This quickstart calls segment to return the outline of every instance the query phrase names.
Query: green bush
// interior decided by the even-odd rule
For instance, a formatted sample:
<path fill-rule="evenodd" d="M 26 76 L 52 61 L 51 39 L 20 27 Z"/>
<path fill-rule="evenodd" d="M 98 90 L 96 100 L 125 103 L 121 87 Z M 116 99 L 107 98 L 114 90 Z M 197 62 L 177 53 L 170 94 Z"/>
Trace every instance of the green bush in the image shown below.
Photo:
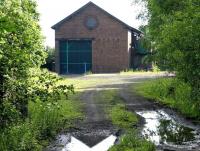
<path fill-rule="evenodd" d="M 47 101 L 43 102 L 39 100 L 29 103 L 29 107 L 28 118 L 26 118 L 26 121 L 21 121 L 18 123 L 13 124 L 15 125 L 10 126 L 2 131 L 0 131 L 0 150 L 5 151 L 28 151 L 26 150 L 35 151 L 41 151 L 43 147 L 45 147 L 51 139 L 55 137 L 55 136 L 59 131 L 64 130 L 72 126 L 74 120 L 82 118 L 82 115 L 79 109 L 80 107 L 77 100 L 78 95 L 71 95 L 67 101 L 63 96 L 63 99 L 57 101 L 53 104 Z"/>
<path fill-rule="evenodd" d="M 57 133 L 58 131 L 65 130 L 70 127 L 73 126 L 72 123 L 73 121 L 82 117 L 82 115 L 79 110 L 80 107 L 77 100 L 75 96 L 70 96 L 70 97 L 69 101 L 64 98 L 53 103 L 49 102 L 43 102 L 39 101 L 35 102 L 30 102 L 29 107 L 29 117 L 30 121 L 32 124 L 33 129 L 35 129 L 38 133 L 37 135 L 38 139 L 46 139 L 54 137 Z"/>
<path fill-rule="evenodd" d="M 29 74 L 30 74 L 28 81 L 24 88 L 26 90 L 26 94 L 20 93 L 24 91 L 18 91 L 16 94 L 23 100 L 24 96 L 28 97 L 25 99 L 27 102 L 23 104 L 28 106 L 20 106 L 26 108 L 27 108 L 27 116 L 21 118 L 19 110 L 15 107 L 17 107 L 12 100 L 4 102 L 4 109 L 2 113 L 7 120 L 9 122 L 6 127 L 3 127 L 0 132 L 1 136 L 0 150 L 11 150 L 15 151 L 36 150 L 40 150 L 43 146 L 47 145 L 48 141 L 56 135 L 60 130 L 69 128 L 72 124 L 73 120 L 82 117 L 79 110 L 80 106 L 77 100 L 76 102 L 77 96 L 72 94 L 73 90 L 73 85 L 62 84 L 62 78 L 60 78 L 55 74 L 50 73 L 46 70 L 35 69 L 31 69 Z"/>
<path fill-rule="evenodd" d="M 44 63 L 46 54 L 43 48 L 43 40 L 41 32 L 41 28 L 39 26 L 39 15 L 36 9 L 37 5 L 35 1 L 31 0 L 1 0 L 0 3 L 0 127 L 3 128 L 8 126 L 20 120 L 12 116 L 12 114 L 14 109 L 20 118 L 25 118 L 27 115 L 27 105 L 29 100 L 28 96 L 29 68 L 38 68 Z"/>
<path fill-rule="evenodd" d="M 32 129 L 31 128 L 31 124 L 27 122 L 24 123 L 15 125 L 10 127 L 3 132 L 1 133 L 0 140 L 0 150 L 5 151 L 26 151 L 28 150 L 33 151 L 37 151 L 42 150 L 42 148 L 40 144 L 39 145 L 39 140 L 36 139 L 35 131 Z"/>
<path fill-rule="evenodd" d="M 70 121 L 77 116 L 78 111 L 77 111 L 75 106 L 67 100 L 69 94 L 73 93 L 73 85 L 62 84 L 62 79 L 56 75 L 48 72 L 47 70 L 39 70 L 40 66 L 45 63 L 46 52 L 44 51 L 42 34 L 41 33 L 41 29 L 39 25 L 39 15 L 36 9 L 37 5 L 35 0 L 0 0 L 0 151 L 24 151 L 31 150 L 36 151 L 41 149 L 43 145 L 43 141 L 55 135 L 55 132 L 65 127 L 70 125 Z"/>

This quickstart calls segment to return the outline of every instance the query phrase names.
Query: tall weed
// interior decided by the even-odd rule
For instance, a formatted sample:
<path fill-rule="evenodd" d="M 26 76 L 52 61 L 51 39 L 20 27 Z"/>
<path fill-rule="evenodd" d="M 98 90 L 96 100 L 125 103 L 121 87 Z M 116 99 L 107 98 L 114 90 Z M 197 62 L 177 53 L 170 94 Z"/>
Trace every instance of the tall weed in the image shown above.
<path fill-rule="evenodd" d="M 5 151 L 41 151 L 44 146 L 48 145 L 49 140 L 51 140 L 59 131 L 64 130 L 72 126 L 74 120 L 82 118 L 82 114 L 81 113 L 79 104 L 77 100 L 78 95 L 70 95 L 68 101 L 64 98 L 53 103 L 51 101 L 43 102 L 39 100 L 33 102 L 29 102 L 28 111 L 29 114 L 27 119 L 16 124 L 0 132 L 1 133 L 0 140 L 0 150 Z"/>

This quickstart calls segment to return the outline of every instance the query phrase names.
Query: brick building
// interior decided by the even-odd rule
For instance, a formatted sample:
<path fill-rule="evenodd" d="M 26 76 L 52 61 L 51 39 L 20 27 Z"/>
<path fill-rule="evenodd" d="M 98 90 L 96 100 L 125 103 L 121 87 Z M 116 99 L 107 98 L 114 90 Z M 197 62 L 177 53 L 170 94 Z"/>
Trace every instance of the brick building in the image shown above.
<path fill-rule="evenodd" d="M 104 73 L 119 72 L 126 69 L 129 69 L 134 61 L 134 40 L 142 33 L 136 29 L 131 27 L 110 14 L 98 6 L 91 2 L 89 2 L 78 10 L 73 13 L 56 24 L 52 27 L 55 31 L 55 43 L 56 55 L 55 68 L 56 72 L 60 74 L 77 73 L 83 73 L 87 71 L 91 71 L 94 73 Z"/>

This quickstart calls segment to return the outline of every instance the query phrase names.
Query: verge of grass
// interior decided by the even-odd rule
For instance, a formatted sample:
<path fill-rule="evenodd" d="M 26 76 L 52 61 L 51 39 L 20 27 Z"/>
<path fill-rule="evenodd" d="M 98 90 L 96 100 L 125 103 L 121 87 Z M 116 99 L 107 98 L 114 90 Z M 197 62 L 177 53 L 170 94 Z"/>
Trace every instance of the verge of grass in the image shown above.
<path fill-rule="evenodd" d="M 74 121 L 82 118 L 83 116 L 80 110 L 81 106 L 78 100 L 78 94 L 74 95 L 70 95 L 68 101 L 64 98 L 57 101 L 53 104 L 49 102 L 42 102 L 38 100 L 29 103 L 29 114 L 28 118 L 24 121 L 18 122 L 20 123 L 6 129 L 6 131 L 1 132 L 0 141 L 0 150 L 5 151 L 28 151 L 26 150 L 35 151 L 40 151 L 55 137 L 57 133 L 63 130 L 67 130 L 69 128 L 73 126 Z"/>
<path fill-rule="evenodd" d="M 38 132 L 37 137 L 38 135 L 39 139 L 43 140 L 54 137 L 59 131 L 65 130 L 73 126 L 73 121 L 77 120 L 82 118 L 82 114 L 80 110 L 80 104 L 78 101 L 78 94 L 74 95 L 70 95 L 68 100 L 64 99 L 64 98 L 52 104 L 48 102 L 31 102 L 29 105 L 29 119 L 32 124 L 33 128 L 34 129 Z"/>
<path fill-rule="evenodd" d="M 155 145 L 150 142 L 138 136 L 138 133 L 136 127 L 135 127 L 138 122 L 138 119 L 135 113 L 131 112 L 126 110 L 126 108 L 118 94 L 118 91 L 116 90 L 107 90 L 100 93 L 99 92 L 99 97 L 96 98 L 99 99 L 108 105 L 112 105 L 112 107 L 108 107 L 104 110 L 108 113 L 109 117 L 108 115 L 109 118 L 115 126 L 125 131 L 125 133 L 120 139 L 119 144 L 117 144 L 110 148 L 109 151 L 155 151 Z"/>
<path fill-rule="evenodd" d="M 157 79 L 146 81 L 135 86 L 135 85 L 131 87 L 131 90 L 134 91 L 143 96 L 159 102 L 168 106 L 176 109 L 183 114 L 188 117 L 193 118 L 200 119 L 200 109 L 198 104 L 199 100 L 193 100 L 191 93 L 191 88 L 188 84 L 181 81 L 175 78 L 160 78 L 162 79 Z"/>

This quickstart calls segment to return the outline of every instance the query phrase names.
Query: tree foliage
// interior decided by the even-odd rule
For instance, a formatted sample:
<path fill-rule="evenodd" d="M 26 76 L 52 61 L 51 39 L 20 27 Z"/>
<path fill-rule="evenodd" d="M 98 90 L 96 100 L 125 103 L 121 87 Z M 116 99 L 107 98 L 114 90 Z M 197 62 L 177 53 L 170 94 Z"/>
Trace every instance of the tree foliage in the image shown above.
<path fill-rule="evenodd" d="M 54 71 L 55 59 L 55 48 L 53 48 L 49 46 L 47 46 L 46 49 L 46 51 L 48 55 L 46 59 L 46 63 L 43 65 L 41 66 L 44 68 L 46 68 L 51 71 Z"/>
<path fill-rule="evenodd" d="M 139 27 L 139 30 L 143 32 L 143 34 L 140 39 L 141 44 L 143 48 L 145 48 L 149 53 L 152 49 L 152 47 L 151 38 L 149 33 L 149 29 L 147 25 L 143 25 Z"/>
<path fill-rule="evenodd" d="M 59 78 L 55 75 L 50 74 L 46 71 L 41 71 L 38 69 L 45 61 L 46 53 L 43 46 L 43 38 L 41 34 L 41 30 L 38 23 L 39 19 L 39 15 L 36 10 L 36 2 L 33 0 L 0 0 L 0 127 L 6 127 L 13 123 L 17 122 L 17 121 L 27 117 L 27 106 L 29 101 L 39 100 L 42 101 L 46 101 L 50 99 L 55 101 L 60 98 L 61 93 L 64 95 L 73 90 L 72 86 L 61 85 L 57 85 Z"/>
<path fill-rule="evenodd" d="M 195 95 L 197 100 L 200 95 L 200 46 L 199 42 L 200 32 L 200 24 L 199 26 L 200 18 L 200 1 L 198 0 L 145 0 L 134 0 L 144 4 L 147 10 L 142 16 L 148 20 L 149 33 L 151 38 L 151 41 L 155 43 L 155 47 L 156 53 L 155 57 L 160 66 L 172 71 L 176 71 L 178 77 L 191 85 L 193 89 L 194 97 Z"/>
<path fill-rule="evenodd" d="M 11 115 L 16 116 L 16 112 L 19 110 L 22 114 L 25 114 L 24 107 L 28 100 L 26 95 L 28 90 L 27 84 L 29 68 L 38 67 L 44 62 L 45 53 L 43 49 L 42 37 L 40 33 L 40 28 L 38 23 L 39 17 L 38 13 L 35 10 L 36 4 L 34 1 L 26 0 L 1 0 L 0 3 L 0 100 L 1 98 L 0 105 L 1 113 L 0 124 L 7 123 L 17 118 L 12 118 Z"/>
<path fill-rule="evenodd" d="M 153 55 L 154 51 L 153 44 L 151 40 L 151 37 L 150 37 L 148 25 L 141 25 L 139 28 L 139 30 L 143 32 L 143 35 L 140 37 L 140 41 L 141 47 L 147 51 L 147 54 L 143 57 L 142 62 L 144 65 L 148 66 L 150 65 L 151 67 L 154 60 L 153 59 Z"/>

